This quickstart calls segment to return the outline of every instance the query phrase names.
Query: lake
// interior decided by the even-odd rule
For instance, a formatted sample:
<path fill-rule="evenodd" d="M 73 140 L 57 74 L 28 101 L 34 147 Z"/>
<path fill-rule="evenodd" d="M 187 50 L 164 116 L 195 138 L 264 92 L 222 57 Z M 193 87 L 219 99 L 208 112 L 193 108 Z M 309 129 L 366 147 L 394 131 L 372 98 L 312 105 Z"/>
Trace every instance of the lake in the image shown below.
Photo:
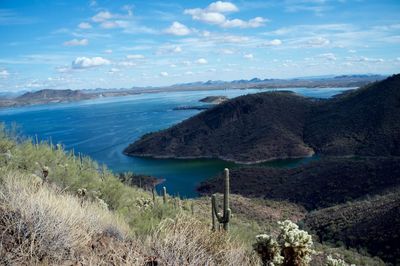
<path fill-rule="evenodd" d="M 231 98 L 246 94 L 269 90 L 252 89 L 242 90 L 230 90 L 196 91 L 151 93 L 124 97 L 106 98 L 78 102 L 13 108 L 0 110 L 0 121 L 10 124 L 15 121 L 19 126 L 22 134 L 32 137 L 37 136 L 39 140 L 50 140 L 54 143 L 62 143 L 66 150 L 73 150 L 91 157 L 100 163 L 106 164 L 108 168 L 115 172 L 130 171 L 135 173 L 155 176 L 166 180 L 161 186 L 166 186 L 169 193 L 186 197 L 193 197 L 197 195 L 195 188 L 204 179 L 214 176 L 226 167 L 237 167 L 234 163 L 210 159 L 183 160 L 167 159 L 157 159 L 129 157 L 122 154 L 123 149 L 144 134 L 166 128 L 201 112 L 197 110 L 184 110 L 174 111 L 173 108 L 183 106 L 202 105 L 197 101 L 205 96 L 222 95 Z M 311 97 L 327 98 L 351 88 L 295 88 L 286 90 L 290 90 L 303 95 Z M 280 160 L 266 163 L 266 165 L 277 167 L 291 167 L 308 161 L 313 158 L 302 159 Z"/>

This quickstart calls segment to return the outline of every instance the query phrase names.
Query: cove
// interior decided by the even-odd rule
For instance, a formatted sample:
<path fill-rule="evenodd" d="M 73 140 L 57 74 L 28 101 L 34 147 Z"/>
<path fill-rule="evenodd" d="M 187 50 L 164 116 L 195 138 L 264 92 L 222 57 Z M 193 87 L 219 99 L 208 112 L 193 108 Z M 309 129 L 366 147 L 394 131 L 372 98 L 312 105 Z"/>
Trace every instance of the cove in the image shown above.
<path fill-rule="evenodd" d="M 214 176 L 226 167 L 238 167 L 235 163 L 212 159 L 199 159 L 187 160 L 142 158 L 125 156 L 122 152 L 125 147 L 139 138 L 144 134 L 166 128 L 200 112 L 196 110 L 185 110 L 173 111 L 175 107 L 201 105 L 198 100 L 205 97 L 221 95 L 231 98 L 246 94 L 259 92 L 268 90 L 253 89 L 241 90 L 230 90 L 194 91 L 150 93 L 124 97 L 106 98 L 71 103 L 21 107 L 0 110 L 0 121 L 8 125 L 14 122 L 19 126 L 22 134 L 33 138 L 37 136 L 39 140 L 50 141 L 64 145 L 65 149 L 84 154 L 105 165 L 114 172 L 130 171 L 139 174 L 150 175 L 167 180 L 160 186 L 166 186 L 169 193 L 186 197 L 193 197 L 197 196 L 195 188 L 199 183 L 207 178 Z M 283 90 L 290 90 L 309 97 L 328 98 L 336 94 L 352 88 L 287 88 Z M 276 167 L 292 167 L 301 163 L 305 163 L 316 158 L 277 160 L 261 164 Z"/>

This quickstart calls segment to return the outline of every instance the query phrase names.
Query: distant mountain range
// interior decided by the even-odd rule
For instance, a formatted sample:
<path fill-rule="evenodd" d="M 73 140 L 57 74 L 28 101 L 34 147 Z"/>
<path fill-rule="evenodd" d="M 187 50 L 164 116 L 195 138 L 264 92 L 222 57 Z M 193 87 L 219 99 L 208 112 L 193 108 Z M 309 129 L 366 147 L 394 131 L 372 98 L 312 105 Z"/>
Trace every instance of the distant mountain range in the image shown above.
<path fill-rule="evenodd" d="M 256 77 L 248 80 L 245 79 L 229 81 L 214 80 L 209 80 L 205 82 L 200 81 L 196 82 L 177 84 L 166 87 L 167 88 L 185 87 L 190 88 L 196 86 L 222 87 L 227 86 L 230 88 L 270 88 L 300 87 L 356 87 L 365 85 L 365 82 L 379 81 L 387 77 L 387 76 L 372 74 L 358 74 L 356 75 L 344 75 L 336 76 L 332 75 L 326 76 L 302 77 L 290 79 L 261 79 Z"/>
<path fill-rule="evenodd" d="M 257 89 L 274 88 L 307 87 L 311 88 L 316 87 L 357 87 L 365 85 L 371 82 L 382 80 L 386 76 L 369 74 L 363 75 L 353 75 L 331 76 L 297 78 L 293 79 L 265 79 L 253 78 L 249 80 L 219 81 L 212 81 L 187 83 L 161 87 L 135 87 L 128 89 L 105 89 L 99 88 L 91 90 L 92 89 L 79 90 L 47 89 L 29 92 L 22 94 L 11 92 L 4 92 L 0 94 L 0 107 L 12 107 L 29 105 L 68 102 L 106 97 L 125 96 L 146 93 L 153 93 L 171 91 L 185 91 L 208 90 L 231 89 L 248 89 L 253 88 Z"/>

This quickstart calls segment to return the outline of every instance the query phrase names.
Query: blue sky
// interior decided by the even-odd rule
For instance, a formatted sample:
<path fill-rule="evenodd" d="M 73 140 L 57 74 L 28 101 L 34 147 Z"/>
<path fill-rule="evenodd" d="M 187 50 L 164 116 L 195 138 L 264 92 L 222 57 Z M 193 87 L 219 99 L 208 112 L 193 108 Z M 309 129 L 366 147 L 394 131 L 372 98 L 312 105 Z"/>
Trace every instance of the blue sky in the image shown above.
<path fill-rule="evenodd" d="M 49 88 L 55 89 L 112 88 L 129 88 L 135 86 L 155 86 L 196 81 L 247 79 L 255 77 L 264 78 L 284 78 L 333 74 L 373 73 L 384 74 L 398 73 L 400 68 L 400 1 L 334 0 L 230 1 L 132 1 L 92 0 L 88 1 L 68 0 L 0 0 L 0 91 L 34 90 Z"/>

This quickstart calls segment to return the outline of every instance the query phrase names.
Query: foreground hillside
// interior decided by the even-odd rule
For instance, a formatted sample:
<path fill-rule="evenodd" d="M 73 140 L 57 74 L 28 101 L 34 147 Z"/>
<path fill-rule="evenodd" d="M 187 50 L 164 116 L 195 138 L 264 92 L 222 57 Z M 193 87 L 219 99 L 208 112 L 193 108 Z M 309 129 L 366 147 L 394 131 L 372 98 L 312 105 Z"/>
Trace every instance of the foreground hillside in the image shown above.
<path fill-rule="evenodd" d="M 234 215 L 229 233 L 210 231 L 210 198 L 206 197 L 194 200 L 183 200 L 168 196 L 165 204 L 158 196 L 153 203 L 151 193 L 135 187 L 126 185 L 104 167 L 86 157 L 76 156 L 65 152 L 60 145 L 54 146 L 45 143 L 35 144 L 20 139 L 16 141 L 9 138 L 0 130 L 0 232 L 2 236 L 0 240 L 0 264 L 7 265 L 200 265 L 259 265 L 259 259 L 252 250 L 251 245 L 259 232 L 276 233 L 278 221 L 289 219 L 295 222 L 304 219 L 308 212 L 300 206 L 289 202 L 247 198 L 239 196 L 231 196 L 231 207 Z M 324 265 L 328 255 L 344 259 L 349 263 L 360 265 L 383 265 L 381 260 L 361 255 L 357 252 L 315 243 L 316 252 L 312 258 L 311 265 Z"/>
<path fill-rule="evenodd" d="M 338 155 L 385 156 L 400 155 L 400 74 L 398 74 L 341 96 L 325 101 L 317 101 L 286 92 L 269 92 L 243 96 L 231 100 L 199 114 L 177 125 L 165 130 L 146 135 L 125 149 L 126 155 L 143 156 L 185 158 L 192 157 L 211 157 L 247 163 L 265 161 L 278 158 L 299 157 L 306 157 L 315 153 L 329 155 Z"/>
<path fill-rule="evenodd" d="M 349 158 L 325 158 L 315 162 L 289 169 L 248 166 L 231 170 L 232 181 L 231 182 L 232 192 L 249 197 L 288 201 L 306 208 L 309 212 L 302 221 L 314 232 L 318 235 L 321 242 L 329 242 L 360 250 L 382 258 L 387 262 L 399 263 L 400 253 L 398 246 L 400 227 L 400 157 L 384 157 L 382 158 L 371 158 L 359 159 Z M 199 188 L 200 193 L 207 194 L 222 190 L 222 175 L 202 183 Z"/>

